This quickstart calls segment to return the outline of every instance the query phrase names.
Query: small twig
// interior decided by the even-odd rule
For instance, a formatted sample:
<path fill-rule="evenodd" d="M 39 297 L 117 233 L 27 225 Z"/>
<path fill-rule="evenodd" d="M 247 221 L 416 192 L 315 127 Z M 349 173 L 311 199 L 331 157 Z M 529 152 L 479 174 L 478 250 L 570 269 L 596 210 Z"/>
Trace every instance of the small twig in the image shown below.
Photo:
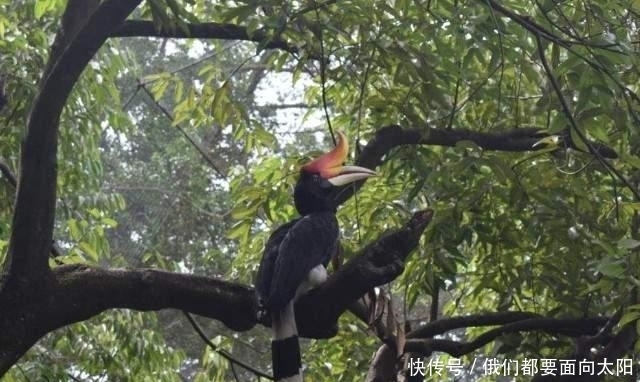
<path fill-rule="evenodd" d="M 587 163 L 583 165 L 578 169 L 574 171 L 568 171 L 564 170 L 559 167 L 556 167 L 557 170 L 562 173 L 566 175 L 576 175 L 583 171 L 589 166 L 596 160 L 595 158 L 591 158 Z"/>
<path fill-rule="evenodd" d="M 317 11 L 330 5 L 334 4 L 338 1 L 336 0 L 327 0 L 321 3 L 318 3 L 314 1 L 313 4 L 303 8 L 291 14 L 290 19 L 293 20 L 311 11 Z"/>
<path fill-rule="evenodd" d="M 235 364 L 232 362 L 230 362 L 230 368 L 233 376 L 236 382 L 240 382 L 240 381 L 235 368 Z"/>
<path fill-rule="evenodd" d="M 72 374 L 68 372 L 67 371 L 67 376 L 73 380 L 73 381 L 78 382 L 82 382 L 82 380 L 76 377 Z"/>
<path fill-rule="evenodd" d="M 440 289 L 438 285 L 437 286 L 435 280 L 434 282 L 434 289 L 431 297 L 432 299 L 430 306 L 430 316 L 429 318 L 430 322 L 434 322 L 438 319 L 439 311 L 439 301 Z"/>
<path fill-rule="evenodd" d="M 315 11 L 316 17 L 318 24 L 318 37 L 320 45 L 320 53 L 321 57 L 320 62 L 321 90 L 321 94 L 324 112 L 328 127 L 334 146 L 338 144 L 337 143 L 334 132 L 332 127 L 327 105 L 328 105 L 326 97 L 326 60 L 329 60 L 325 56 L 325 51 L 323 33 L 322 26 L 320 22 L 319 10 L 314 0 Z"/>
<path fill-rule="evenodd" d="M 255 368 L 248 364 L 235 358 L 229 353 L 222 349 L 219 349 L 214 343 L 210 341 L 206 335 L 203 330 L 190 313 L 183 311 L 183 313 L 193 328 L 202 340 L 214 351 L 219 354 L 233 365 L 234 364 L 240 366 L 253 373 L 257 376 L 270 380 L 274 380 L 273 376 Z"/>
<path fill-rule="evenodd" d="M 442 351 L 456 357 L 468 354 L 484 346 L 505 334 L 526 331 L 541 331 L 556 336 L 578 337 L 582 335 L 597 332 L 599 327 L 606 325 L 608 319 L 605 317 L 598 317 L 594 318 L 572 319 L 538 318 L 525 319 L 505 324 L 496 328 L 488 330 L 469 342 L 456 341 L 443 339 L 425 338 L 416 339 L 416 337 L 410 336 L 405 347 L 405 352 L 415 352 L 428 356 L 434 351 Z"/>
<path fill-rule="evenodd" d="M 0 111 L 2 111 L 2 110 L 7 103 L 8 101 L 6 94 L 6 83 L 4 78 L 1 74 L 0 77 Z"/>
<path fill-rule="evenodd" d="M 363 110 L 364 97 L 365 98 L 367 84 L 370 73 L 371 67 L 373 64 L 374 60 L 373 60 L 376 50 L 372 50 L 365 68 L 362 81 L 360 86 L 358 100 L 358 110 L 356 124 L 356 143 L 360 142 L 360 133 Z M 358 147 L 355 148 L 358 149 Z"/>
<path fill-rule="evenodd" d="M 122 108 L 122 110 L 124 110 L 128 109 L 129 106 L 133 100 L 140 90 L 140 89 L 142 86 L 140 82 L 139 82 L 135 90 L 126 101 L 123 105 Z"/>
<path fill-rule="evenodd" d="M 587 138 L 577 125 L 577 123 L 574 119 L 567 101 L 563 94 L 561 89 L 547 61 L 539 34 L 534 33 L 538 49 L 538 53 L 542 64 L 562 107 L 563 112 L 568 120 L 571 128 L 586 146 L 590 154 L 594 156 L 607 170 L 616 175 L 616 176 L 633 194 L 636 200 L 640 201 L 640 194 L 635 188 L 614 166 L 609 163 Z"/>
<path fill-rule="evenodd" d="M 458 78 L 457 78 L 455 87 L 453 103 L 451 112 L 449 117 L 449 121 L 447 127 L 445 128 L 450 129 L 453 127 L 453 123 L 455 118 L 456 111 L 458 107 L 459 95 L 459 91 L 461 83 L 461 79 L 459 71 L 458 73 Z M 458 62 L 458 68 L 460 72 L 460 62 Z"/>
<path fill-rule="evenodd" d="M 204 150 L 180 125 L 176 125 L 176 127 L 188 141 L 198 152 L 212 168 L 217 174 L 223 178 L 226 178 L 226 175 L 220 170 L 212 159 L 208 155 Z M 148 89 L 141 81 L 138 81 L 141 88 L 151 99 L 159 110 L 171 121 L 175 120 L 174 119 L 171 113 L 155 99 L 151 92 Z"/>
<path fill-rule="evenodd" d="M 12 187 L 15 188 L 17 187 L 17 179 L 5 161 L 1 158 L 0 159 L 0 172 L 7 180 Z"/>

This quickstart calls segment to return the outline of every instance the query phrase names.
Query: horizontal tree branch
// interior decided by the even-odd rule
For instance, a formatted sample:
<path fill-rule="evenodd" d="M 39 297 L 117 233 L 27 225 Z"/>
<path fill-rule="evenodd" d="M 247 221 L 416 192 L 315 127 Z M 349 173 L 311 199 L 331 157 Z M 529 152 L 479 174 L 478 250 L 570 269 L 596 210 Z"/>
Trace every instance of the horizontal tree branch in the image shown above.
<path fill-rule="evenodd" d="M 255 301 L 252 289 L 241 285 L 208 277 L 175 273 L 150 269 L 106 269 L 82 265 L 68 265 L 53 269 L 54 280 L 48 289 L 48 293 L 32 303 L 5 305 L 0 318 L 0 376 L 16 361 L 7 352 L 18 350 L 19 356 L 44 335 L 60 327 L 85 320 L 108 309 L 119 308 L 127 308 L 143 311 L 159 310 L 166 308 L 182 309 L 201 315 L 218 319 L 233 330 L 246 330 L 255 325 Z"/>
<path fill-rule="evenodd" d="M 470 342 L 462 342 L 450 340 L 429 338 L 425 339 L 410 338 L 405 345 L 405 352 L 415 352 L 427 357 L 435 351 L 445 352 L 455 357 L 460 357 L 470 353 L 482 347 L 495 340 L 501 336 L 506 334 L 525 331 L 541 331 L 553 335 L 562 335 L 572 337 L 596 334 L 601 326 L 605 325 L 608 319 L 607 317 L 599 317 L 595 318 L 573 319 L 538 318 L 531 318 L 512 322 L 490 330 L 482 334 Z"/>
<path fill-rule="evenodd" d="M 279 38 L 269 38 L 265 32 L 259 30 L 251 34 L 244 27 L 233 24 L 207 23 L 196 23 L 186 24 L 187 30 L 181 28 L 169 29 L 167 28 L 159 30 L 156 28 L 152 21 L 140 20 L 128 20 L 112 33 L 110 37 L 148 37 L 171 38 L 188 38 L 209 39 L 228 40 L 249 41 L 261 44 L 264 49 L 279 49 L 291 53 L 298 53 L 298 48 Z"/>
<path fill-rule="evenodd" d="M 211 277 L 175 273 L 151 269 L 107 269 L 83 265 L 67 265 L 53 269 L 46 288 L 34 301 L 2 301 L 0 320 L 0 377 L 30 347 L 45 334 L 63 326 L 82 321 L 109 309 L 125 308 L 143 311 L 152 311 L 169 308 L 182 310 L 218 320 L 231 329 L 238 331 L 248 330 L 257 324 L 257 303 L 253 288 Z M 431 220 L 432 210 L 417 211 L 403 227 L 385 234 L 362 250 L 359 254 L 330 277 L 325 284 L 304 296 L 296 305 L 296 314 L 301 336 L 323 339 L 337 334 L 337 320 L 349 307 L 369 289 L 392 280 L 402 272 L 404 260 L 417 245 L 420 237 Z"/>
<path fill-rule="evenodd" d="M 547 144 L 538 144 L 543 138 L 551 136 L 545 130 L 535 127 L 525 127 L 496 132 L 482 132 L 465 129 L 425 128 L 404 128 L 398 125 L 390 125 L 378 129 L 372 139 L 365 145 L 356 159 L 356 164 L 372 169 L 376 168 L 382 164 L 386 155 L 394 148 L 406 145 L 427 145 L 452 147 L 464 141 L 471 141 L 484 150 L 511 152 L 537 151 L 548 148 Z M 342 203 L 351 197 L 365 182 L 356 182 L 355 186 L 344 187 L 336 192 L 334 196 L 338 203 Z M 566 147 L 578 149 L 572 141 L 568 133 L 562 132 L 557 135 L 559 148 Z M 616 152 L 605 145 L 593 142 L 594 146 L 604 158 L 617 158 Z"/>
<path fill-rule="evenodd" d="M 508 324 L 519 321 L 531 319 L 542 318 L 538 313 L 515 311 L 500 312 L 482 313 L 463 316 L 456 316 L 444 318 L 430 322 L 408 333 L 406 338 L 430 338 L 456 329 L 472 327 L 495 326 Z"/>

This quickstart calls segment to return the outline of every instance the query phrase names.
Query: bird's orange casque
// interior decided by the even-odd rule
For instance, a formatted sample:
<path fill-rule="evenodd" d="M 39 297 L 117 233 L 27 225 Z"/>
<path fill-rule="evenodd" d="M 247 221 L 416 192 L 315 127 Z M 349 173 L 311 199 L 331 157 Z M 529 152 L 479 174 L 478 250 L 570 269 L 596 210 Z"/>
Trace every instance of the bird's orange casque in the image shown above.
<path fill-rule="evenodd" d="M 340 173 L 340 168 L 347 158 L 349 147 L 346 137 L 342 132 L 338 132 L 339 139 L 335 148 L 301 167 L 305 171 L 312 173 L 319 173 L 323 178 L 327 179 L 337 175 Z"/>
<path fill-rule="evenodd" d="M 303 171 L 311 173 L 318 173 L 322 178 L 326 179 L 333 184 L 337 186 L 341 186 L 357 180 L 365 179 L 377 175 L 373 170 L 358 166 L 349 166 L 343 165 L 347 157 L 349 148 L 348 142 L 346 137 L 343 132 L 338 132 L 339 139 L 335 148 L 301 167 Z"/>

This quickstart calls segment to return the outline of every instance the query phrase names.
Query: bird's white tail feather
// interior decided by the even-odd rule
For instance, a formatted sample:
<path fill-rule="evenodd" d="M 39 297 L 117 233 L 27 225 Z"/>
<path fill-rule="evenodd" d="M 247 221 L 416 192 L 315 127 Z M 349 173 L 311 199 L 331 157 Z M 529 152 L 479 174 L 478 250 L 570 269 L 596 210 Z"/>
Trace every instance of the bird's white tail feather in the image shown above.
<path fill-rule="evenodd" d="M 272 318 L 273 322 L 272 328 L 274 333 L 274 340 L 282 340 L 294 336 L 298 336 L 297 328 L 295 320 L 294 305 L 294 301 L 290 301 L 281 312 L 274 313 Z"/>
<path fill-rule="evenodd" d="M 281 312 L 272 314 L 272 327 L 274 334 L 274 339 L 272 342 L 272 357 L 275 381 L 280 382 L 302 382 L 302 369 L 297 327 L 295 319 L 294 305 L 296 300 L 310 289 L 318 286 L 326 280 L 327 276 L 326 268 L 321 264 L 312 269 L 307 276 L 306 280 L 298 287 L 296 294 L 293 300 L 289 302 Z"/>
<path fill-rule="evenodd" d="M 272 344 L 272 357 L 274 377 L 277 382 L 302 382 L 301 358 L 299 345 L 297 328 L 295 320 L 294 305 L 293 299 L 285 307 L 282 311 L 272 315 L 272 326 L 274 337 Z"/>

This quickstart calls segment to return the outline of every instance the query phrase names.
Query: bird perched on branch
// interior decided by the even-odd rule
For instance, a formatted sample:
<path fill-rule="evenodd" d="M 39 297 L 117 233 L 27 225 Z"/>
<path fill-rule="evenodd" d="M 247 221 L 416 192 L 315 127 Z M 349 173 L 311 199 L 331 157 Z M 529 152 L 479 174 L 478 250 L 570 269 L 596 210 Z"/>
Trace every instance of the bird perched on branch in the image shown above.
<path fill-rule="evenodd" d="M 262 309 L 271 314 L 273 335 L 272 346 L 272 356 L 274 377 L 276 381 L 287 381 L 302 382 L 301 359 L 294 310 L 294 303 L 297 297 L 326 280 L 326 266 L 337 250 L 339 230 L 336 214 L 337 205 L 331 196 L 335 188 L 373 176 L 376 172 L 363 167 L 343 165 L 348 153 L 348 143 L 344 134 L 339 133 L 339 142 L 333 150 L 302 166 L 294 192 L 295 207 L 301 216 L 281 226 L 274 231 L 267 242 L 256 279 L 256 290 L 258 299 Z"/>

